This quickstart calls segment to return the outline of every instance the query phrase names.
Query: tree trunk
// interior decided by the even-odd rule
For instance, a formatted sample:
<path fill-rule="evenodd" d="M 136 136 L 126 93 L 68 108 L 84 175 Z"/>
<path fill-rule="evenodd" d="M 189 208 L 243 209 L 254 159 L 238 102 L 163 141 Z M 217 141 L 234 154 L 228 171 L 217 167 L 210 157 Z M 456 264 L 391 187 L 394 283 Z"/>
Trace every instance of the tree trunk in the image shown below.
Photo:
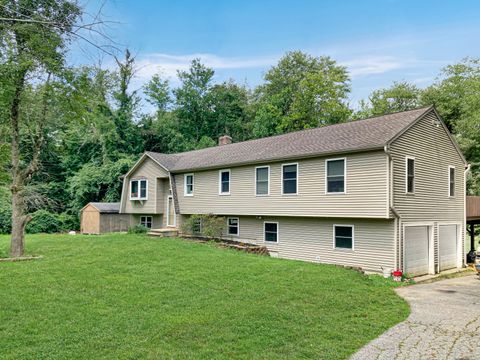
<path fill-rule="evenodd" d="M 24 87 L 26 72 L 21 72 L 16 80 L 15 91 L 10 110 L 10 115 L 12 136 L 11 145 L 12 167 L 11 171 L 12 175 L 12 184 L 11 188 L 12 198 L 12 221 L 11 244 L 11 256 L 16 257 L 23 256 L 24 252 L 24 232 L 26 223 L 25 206 L 23 195 L 23 189 L 24 181 L 20 161 L 20 128 L 19 124 L 20 110 L 20 102 Z"/>

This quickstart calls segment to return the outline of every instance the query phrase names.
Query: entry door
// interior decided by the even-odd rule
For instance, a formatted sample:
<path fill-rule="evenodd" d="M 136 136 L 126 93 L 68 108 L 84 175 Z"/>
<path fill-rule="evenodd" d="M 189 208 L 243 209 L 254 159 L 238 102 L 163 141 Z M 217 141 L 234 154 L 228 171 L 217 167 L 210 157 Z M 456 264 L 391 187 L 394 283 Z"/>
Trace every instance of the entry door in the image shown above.
<path fill-rule="evenodd" d="M 404 240 L 405 238 L 405 272 L 410 275 L 416 276 L 428 274 L 429 270 L 429 230 L 428 226 L 406 226 Z"/>
<path fill-rule="evenodd" d="M 167 226 L 175 226 L 175 213 L 174 209 L 173 198 L 172 196 L 168 196 L 167 207 Z"/>
<path fill-rule="evenodd" d="M 457 225 L 439 225 L 439 261 L 440 271 L 455 268 L 457 267 Z"/>

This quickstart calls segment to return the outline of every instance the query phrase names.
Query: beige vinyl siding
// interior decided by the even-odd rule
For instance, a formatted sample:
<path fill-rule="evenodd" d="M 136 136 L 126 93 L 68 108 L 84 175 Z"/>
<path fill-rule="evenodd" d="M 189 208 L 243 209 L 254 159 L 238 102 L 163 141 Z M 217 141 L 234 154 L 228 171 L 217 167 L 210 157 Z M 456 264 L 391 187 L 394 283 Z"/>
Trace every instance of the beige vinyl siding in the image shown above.
<path fill-rule="evenodd" d="M 433 227 L 434 239 L 435 268 L 437 269 L 438 261 L 438 225 L 444 223 L 458 223 L 462 228 L 462 244 L 464 244 L 464 233 L 463 229 L 465 192 L 464 179 L 464 163 L 451 141 L 449 136 L 443 126 L 435 124 L 436 114 L 432 111 L 392 143 L 391 150 L 393 165 L 393 205 L 401 217 L 398 228 L 400 240 L 398 244 L 399 257 L 398 262 L 401 267 L 403 260 L 402 254 L 403 244 L 403 223 L 428 223 Z M 406 194 L 406 156 L 411 156 L 415 158 L 415 194 Z M 455 197 L 448 197 L 449 183 L 449 166 L 455 166 Z"/>
<path fill-rule="evenodd" d="M 160 166 L 150 158 L 146 157 L 144 161 L 135 169 L 135 171 L 126 178 L 122 196 L 122 202 L 123 208 L 121 212 L 137 214 L 147 214 L 162 213 L 164 209 L 161 205 L 163 203 L 162 199 L 163 195 L 162 191 L 164 188 L 162 180 L 164 179 L 168 179 L 168 173 Z M 148 179 L 148 199 L 141 201 L 129 199 L 130 193 L 130 179 Z"/>
<path fill-rule="evenodd" d="M 359 267 L 369 271 L 381 272 L 381 267 L 394 268 L 394 220 L 366 219 L 336 219 L 293 217 L 265 217 L 259 218 L 251 216 L 234 216 L 239 218 L 239 230 L 240 236 L 230 236 L 225 233 L 223 238 L 267 246 L 270 252 L 282 258 Z M 333 228 L 333 224 L 340 225 L 354 225 L 354 251 L 346 249 L 333 249 Z M 278 243 L 264 242 L 263 226 L 265 221 L 270 222 L 278 222 Z"/>
<path fill-rule="evenodd" d="M 291 163 L 290 161 L 260 164 L 230 168 L 231 174 L 230 195 L 218 195 L 218 170 L 199 171 L 194 173 L 194 196 L 184 196 L 182 190 L 178 194 L 179 205 L 181 214 L 194 214 L 209 213 L 229 215 L 311 216 L 316 217 L 358 217 L 383 218 L 387 217 L 387 167 L 386 154 L 382 151 L 376 151 L 343 155 L 346 159 L 346 194 L 325 194 L 325 160 L 338 156 L 307 159 L 296 161 L 298 165 L 298 195 L 281 195 L 281 170 L 282 164 Z M 270 165 L 270 196 L 255 196 L 255 166 Z M 184 188 L 184 174 L 175 175 L 178 190 Z"/>

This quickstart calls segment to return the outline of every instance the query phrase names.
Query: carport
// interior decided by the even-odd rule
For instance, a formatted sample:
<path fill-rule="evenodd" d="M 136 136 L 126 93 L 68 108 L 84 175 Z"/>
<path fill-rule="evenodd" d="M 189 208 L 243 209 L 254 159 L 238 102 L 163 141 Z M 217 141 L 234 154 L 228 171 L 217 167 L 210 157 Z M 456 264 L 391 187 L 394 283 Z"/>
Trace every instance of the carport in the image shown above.
<path fill-rule="evenodd" d="M 475 241 L 475 225 L 480 224 L 480 196 L 466 196 L 466 210 L 467 230 L 470 236 L 470 251 L 467 255 L 467 262 L 470 263 L 473 261 L 470 258 L 470 254 L 476 250 Z"/>

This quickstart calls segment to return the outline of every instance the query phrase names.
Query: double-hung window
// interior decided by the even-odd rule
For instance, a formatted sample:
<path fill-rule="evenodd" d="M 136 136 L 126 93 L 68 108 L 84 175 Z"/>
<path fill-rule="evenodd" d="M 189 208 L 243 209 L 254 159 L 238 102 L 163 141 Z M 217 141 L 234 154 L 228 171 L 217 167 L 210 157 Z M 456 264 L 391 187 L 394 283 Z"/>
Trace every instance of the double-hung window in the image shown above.
<path fill-rule="evenodd" d="M 287 195 L 296 195 L 298 191 L 298 164 L 283 164 L 282 167 L 282 194 Z"/>
<path fill-rule="evenodd" d="M 230 195 L 230 180 L 231 174 L 230 170 L 220 170 L 219 173 L 219 194 L 222 195 Z"/>
<path fill-rule="evenodd" d="M 413 194 L 415 191 L 415 159 L 412 157 L 406 157 L 406 193 L 409 194 Z"/>
<path fill-rule="evenodd" d="M 326 194 L 342 194 L 346 193 L 346 161 L 345 157 L 340 159 L 332 159 L 326 160 Z"/>
<path fill-rule="evenodd" d="M 193 196 L 194 192 L 194 174 L 185 174 L 184 177 L 184 195 L 187 196 Z"/>
<path fill-rule="evenodd" d="M 349 249 L 354 250 L 354 225 L 334 225 L 333 231 L 334 233 L 334 248 L 345 249 Z"/>
<path fill-rule="evenodd" d="M 239 218 L 229 218 L 227 219 L 228 231 L 228 235 L 240 236 L 239 235 Z"/>
<path fill-rule="evenodd" d="M 255 177 L 256 185 L 256 195 L 258 196 L 262 196 L 269 195 L 269 181 L 270 173 L 269 175 L 270 170 L 269 166 L 261 166 L 263 167 L 258 167 L 255 169 L 256 173 Z"/>
<path fill-rule="evenodd" d="M 279 234 L 279 227 L 278 222 L 264 222 L 264 241 L 269 242 L 273 242 L 278 243 Z"/>
<path fill-rule="evenodd" d="M 455 167 L 451 166 L 449 166 L 449 197 L 454 197 L 455 195 Z"/>
<path fill-rule="evenodd" d="M 133 200 L 147 200 L 147 190 L 148 186 L 147 181 L 146 179 L 142 179 L 138 180 L 131 180 L 130 183 L 130 199 Z"/>
<path fill-rule="evenodd" d="M 152 228 L 152 216 L 141 216 L 140 219 L 140 225 L 141 225 L 147 228 Z"/>

